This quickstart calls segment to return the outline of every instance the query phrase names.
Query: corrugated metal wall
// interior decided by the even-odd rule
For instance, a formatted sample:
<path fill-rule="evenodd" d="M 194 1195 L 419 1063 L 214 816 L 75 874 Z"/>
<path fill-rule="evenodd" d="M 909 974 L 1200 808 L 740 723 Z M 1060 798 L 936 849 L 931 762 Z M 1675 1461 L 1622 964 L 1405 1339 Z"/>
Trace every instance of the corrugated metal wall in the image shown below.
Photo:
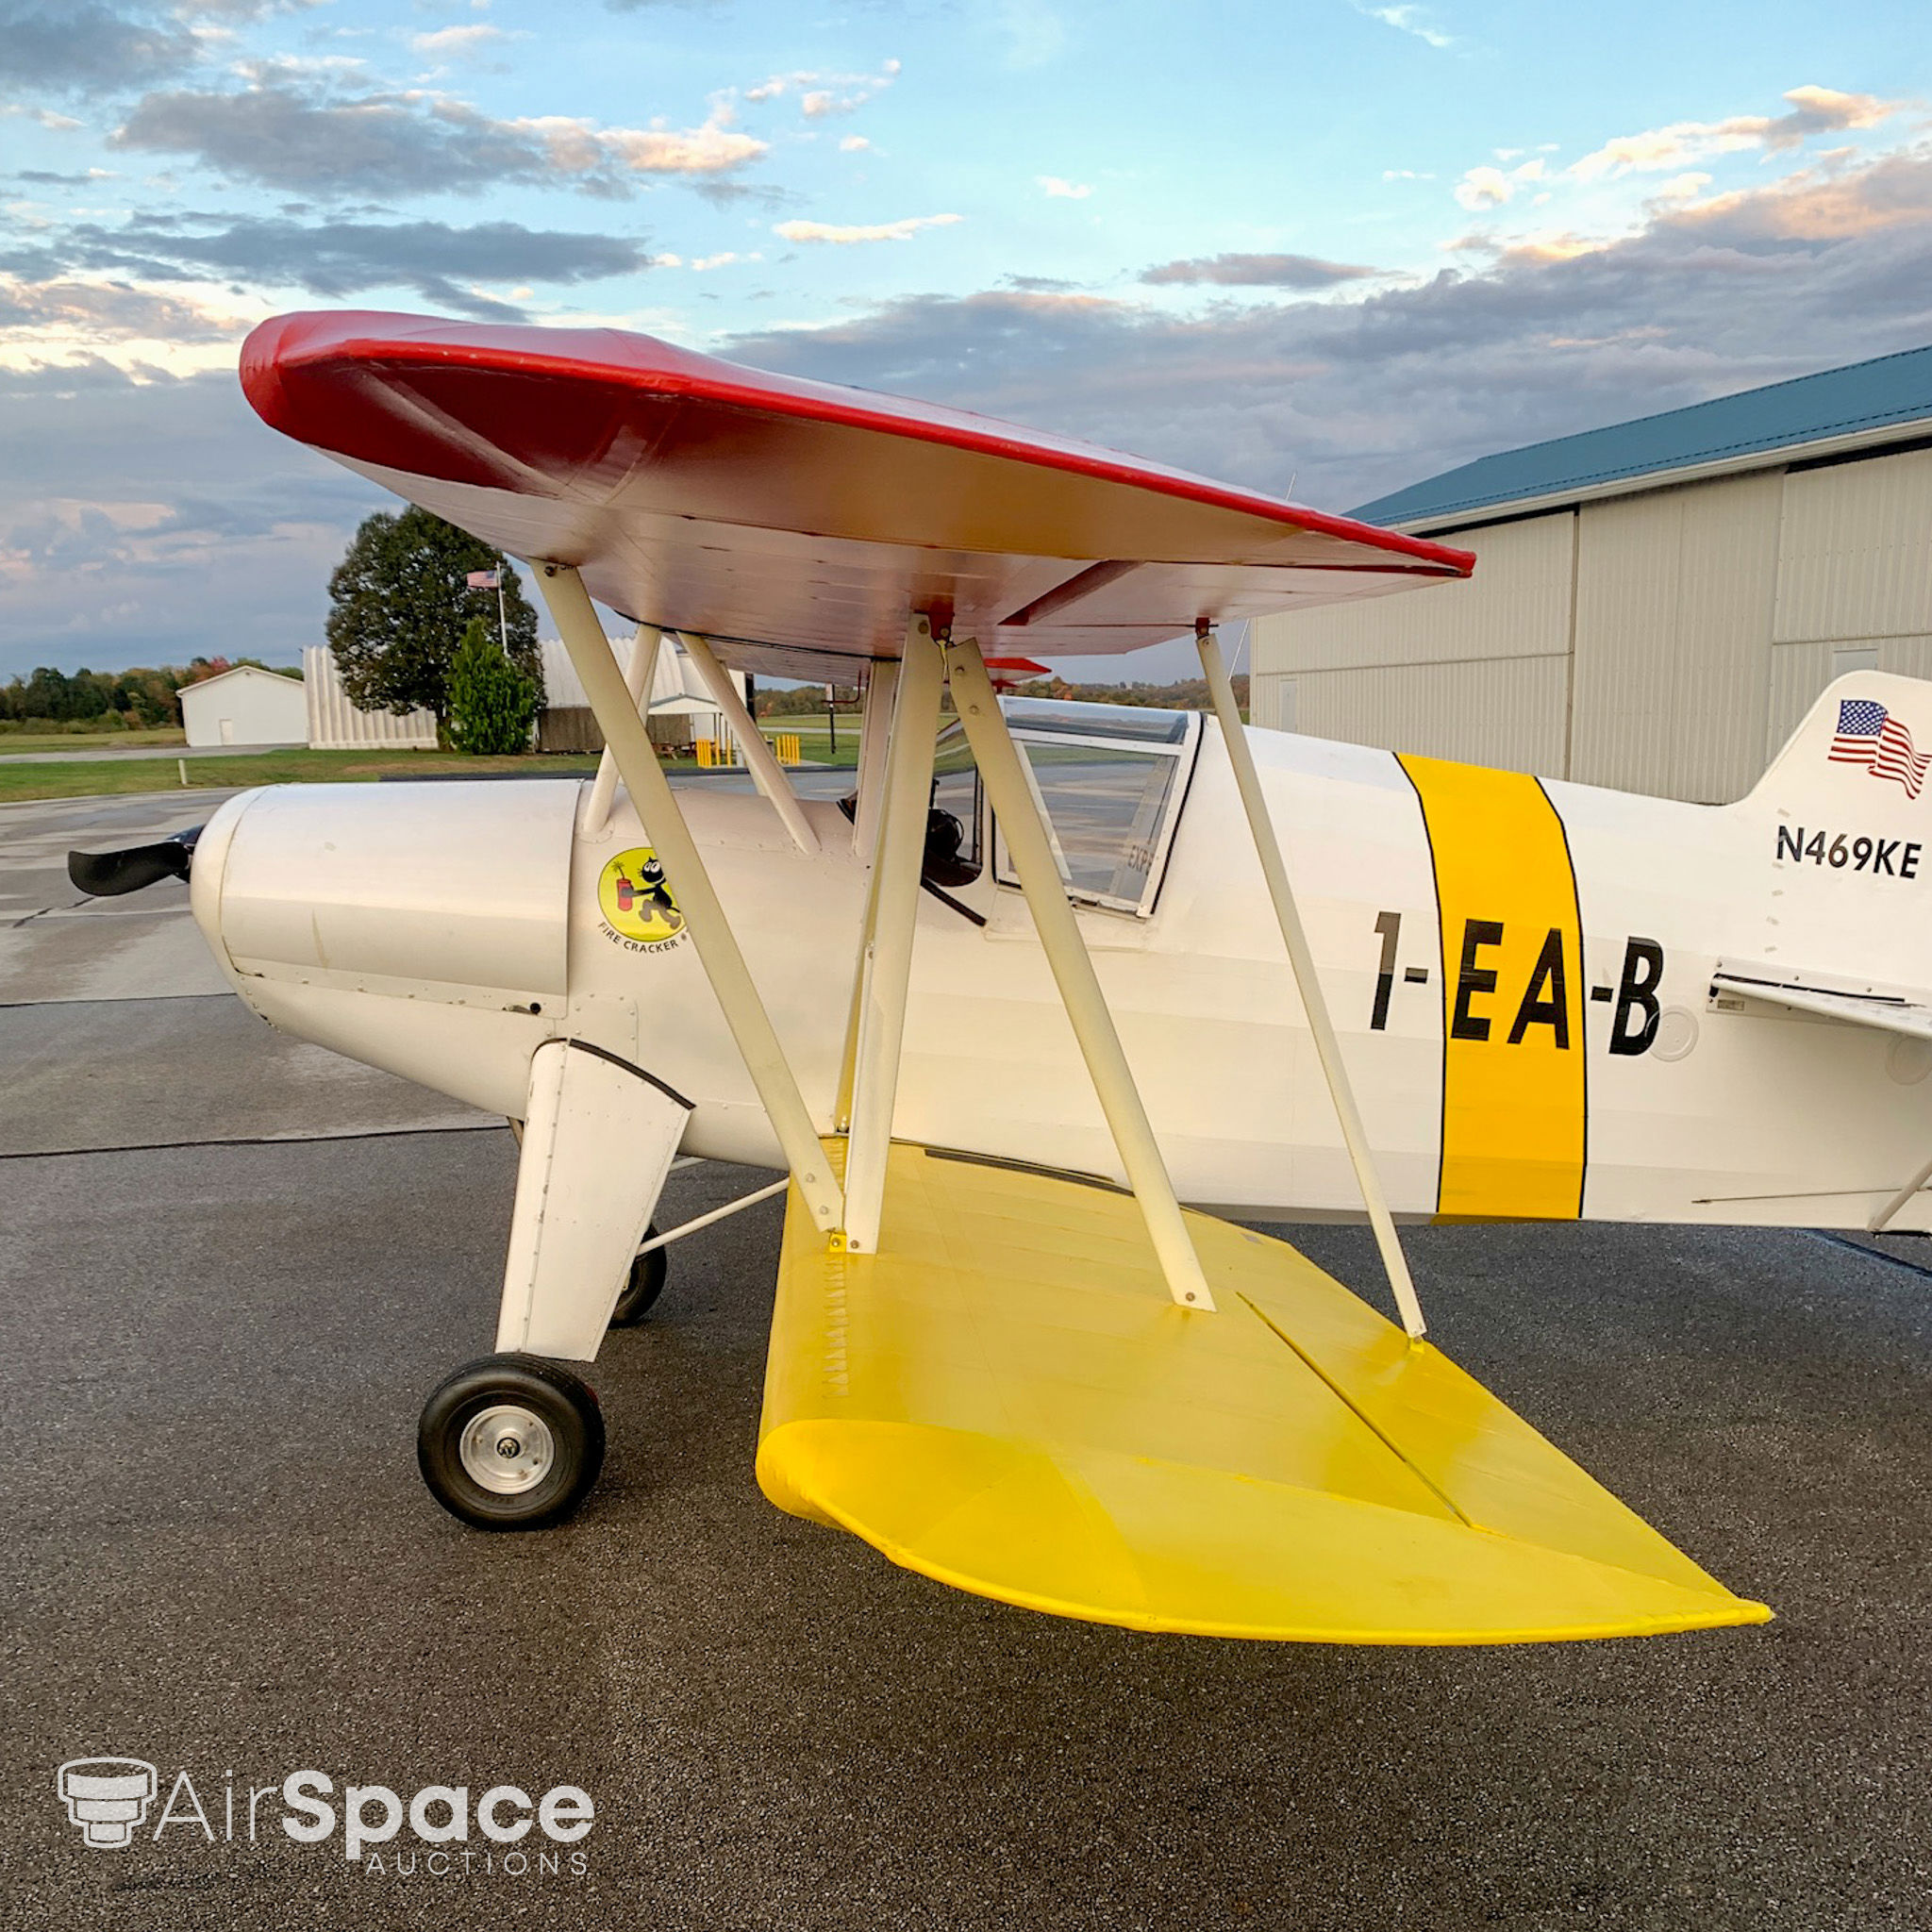
<path fill-rule="evenodd" d="M 1571 777 L 1579 782 L 1716 803 L 1742 794 L 1762 769 L 1782 476 L 1774 470 L 1590 504 L 1579 511 Z"/>
<path fill-rule="evenodd" d="M 400 748 L 436 748 L 435 720 L 431 713 L 420 710 L 401 717 L 388 712 L 363 712 L 352 705 L 344 692 L 332 654 L 325 646 L 309 646 L 304 650 L 304 675 L 308 704 L 308 745 L 314 749 L 347 749 L 374 745 Z"/>
<path fill-rule="evenodd" d="M 1258 622 L 1253 631 L 1256 723 L 1662 795 L 1718 802 L 1743 794 L 1832 677 L 1864 663 L 1932 680 L 1932 451 L 1915 451 L 1791 472 L 1773 469 L 1601 501 L 1487 529 L 1437 533 L 1479 556 L 1473 582 Z"/>
<path fill-rule="evenodd" d="M 1775 640 L 1779 644 L 1838 639 L 1894 637 L 1932 632 L 1932 450 L 1800 471 L 1785 477 L 1776 582 Z"/>
<path fill-rule="evenodd" d="M 1257 621 L 1252 629 L 1255 722 L 1281 728 L 1550 775 L 1563 776 L 1575 516 L 1568 511 L 1460 535 L 1453 541 L 1480 558 L 1472 579 Z"/>
<path fill-rule="evenodd" d="M 1527 656 L 1519 658 L 1301 674 L 1294 678 L 1297 728 L 1304 733 L 1552 776 L 1562 775 L 1568 662 L 1561 657 Z"/>

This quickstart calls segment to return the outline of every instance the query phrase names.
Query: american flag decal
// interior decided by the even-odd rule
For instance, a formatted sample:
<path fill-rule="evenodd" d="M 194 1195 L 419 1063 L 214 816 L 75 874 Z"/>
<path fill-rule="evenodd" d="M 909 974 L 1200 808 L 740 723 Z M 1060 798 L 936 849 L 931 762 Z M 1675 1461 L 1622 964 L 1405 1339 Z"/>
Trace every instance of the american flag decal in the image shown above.
<path fill-rule="evenodd" d="M 1840 700 L 1837 730 L 1828 756 L 1829 760 L 1861 766 L 1875 777 L 1896 781 L 1916 800 L 1924 784 L 1932 756 L 1917 754 L 1908 728 L 1890 715 L 1886 707 L 1872 700 Z"/>

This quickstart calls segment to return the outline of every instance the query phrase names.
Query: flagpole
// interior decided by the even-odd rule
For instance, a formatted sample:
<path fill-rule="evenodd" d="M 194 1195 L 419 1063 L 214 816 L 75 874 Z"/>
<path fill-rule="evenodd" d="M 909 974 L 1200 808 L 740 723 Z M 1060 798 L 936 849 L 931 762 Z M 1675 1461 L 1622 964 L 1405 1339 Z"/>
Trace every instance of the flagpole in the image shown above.
<path fill-rule="evenodd" d="M 507 661 L 508 658 L 507 631 L 507 618 L 505 612 L 505 602 L 502 579 L 502 566 L 500 562 L 495 574 L 499 610 L 500 644 Z"/>

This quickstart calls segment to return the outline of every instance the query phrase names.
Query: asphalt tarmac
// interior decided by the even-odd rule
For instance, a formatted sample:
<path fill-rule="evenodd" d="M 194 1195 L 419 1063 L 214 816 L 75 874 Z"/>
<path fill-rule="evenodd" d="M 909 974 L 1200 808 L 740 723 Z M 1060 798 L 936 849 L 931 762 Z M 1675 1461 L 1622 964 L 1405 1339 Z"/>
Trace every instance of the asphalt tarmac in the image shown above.
<path fill-rule="evenodd" d="M 604 1480 L 575 1521 L 542 1536 L 487 1538 L 442 1515 L 416 1477 L 412 1433 L 422 1399 L 454 1364 L 489 1349 L 515 1160 L 508 1131 L 471 1114 L 399 1121 L 404 1093 L 282 1063 L 266 1028 L 223 1035 L 166 906 L 143 927 L 102 926 L 87 997 L 60 998 L 76 940 L 32 929 L 130 913 L 20 911 L 70 821 L 24 808 L 0 829 L 0 1438 L 10 1480 L 0 1494 L 0 1926 L 379 1926 L 1310 1928 L 1921 1928 L 1932 1921 L 1927 1796 L 1932 1424 L 1932 1242 L 1874 1250 L 1807 1234 L 1605 1227 L 1434 1229 L 1410 1237 L 1416 1274 L 1440 1343 L 1718 1576 L 1777 1609 L 1769 1627 L 1582 1645 L 1424 1651 L 1248 1645 L 1123 1634 L 983 1603 L 895 1570 L 858 1542 L 773 1511 L 750 1474 L 780 1211 L 774 1202 L 681 1244 L 651 1324 L 612 1338 L 593 1374 L 612 1435 Z M 271 1795 L 248 1841 L 248 1794 L 311 1767 L 342 1786 L 581 1787 L 596 1824 L 547 1871 L 529 1845 L 452 1844 L 446 1872 L 285 1837 Z M 154 1763 L 161 1789 L 131 1847 L 88 1850 L 56 1793 L 57 1766 L 108 1754 Z M 160 1013 L 182 1024 L 151 1049 L 114 1146 L 115 1109 L 50 1075 L 93 1024 L 131 1041 Z M 665 1214 L 694 1213 L 768 1177 L 704 1165 L 673 1174 Z M 1355 1229 L 1317 1228 L 1300 1244 L 1370 1295 L 1373 1250 Z M 266 1139 L 253 1073 L 277 1082 L 280 1139 Z"/>

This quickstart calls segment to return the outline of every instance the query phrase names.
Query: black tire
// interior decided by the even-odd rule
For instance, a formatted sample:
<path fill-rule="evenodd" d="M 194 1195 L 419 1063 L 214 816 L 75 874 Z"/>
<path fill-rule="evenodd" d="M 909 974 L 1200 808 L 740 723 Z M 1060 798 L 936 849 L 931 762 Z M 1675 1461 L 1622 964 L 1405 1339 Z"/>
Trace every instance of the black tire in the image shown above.
<path fill-rule="evenodd" d="M 478 1528 L 500 1530 L 534 1529 L 560 1521 L 577 1507 L 601 1472 L 606 1445 L 605 1425 L 595 1393 L 579 1376 L 554 1360 L 505 1353 L 457 1369 L 432 1394 L 422 1412 L 418 1440 L 418 1465 L 432 1494 L 451 1514 Z M 478 1471 L 499 1476 L 496 1484 L 479 1478 Z M 487 1460 L 492 1454 L 503 1457 L 501 1465 Z"/>
<path fill-rule="evenodd" d="M 613 1327 L 626 1327 L 640 1324 L 655 1306 L 664 1287 L 668 1273 L 668 1249 L 658 1248 L 634 1258 L 626 1282 L 614 1307 L 609 1324 Z M 654 1224 L 647 1231 L 647 1239 L 655 1238 L 658 1231 Z"/>

